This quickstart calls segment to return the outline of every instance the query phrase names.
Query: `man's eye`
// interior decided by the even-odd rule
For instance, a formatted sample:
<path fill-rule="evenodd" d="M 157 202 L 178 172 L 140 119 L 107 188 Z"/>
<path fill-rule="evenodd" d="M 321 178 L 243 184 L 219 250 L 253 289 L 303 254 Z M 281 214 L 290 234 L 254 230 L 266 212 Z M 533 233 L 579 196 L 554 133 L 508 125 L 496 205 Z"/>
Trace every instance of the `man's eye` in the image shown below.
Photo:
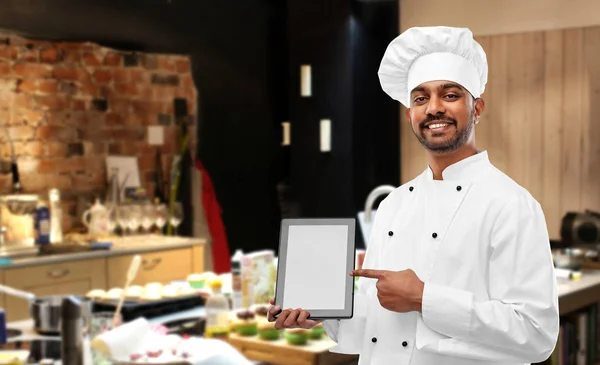
<path fill-rule="evenodd" d="M 425 97 L 418 97 L 413 100 L 416 102 L 421 102 L 425 100 Z"/>
<path fill-rule="evenodd" d="M 446 95 L 446 97 L 454 98 L 458 98 L 460 96 L 453 94 L 448 94 L 450 95 Z"/>

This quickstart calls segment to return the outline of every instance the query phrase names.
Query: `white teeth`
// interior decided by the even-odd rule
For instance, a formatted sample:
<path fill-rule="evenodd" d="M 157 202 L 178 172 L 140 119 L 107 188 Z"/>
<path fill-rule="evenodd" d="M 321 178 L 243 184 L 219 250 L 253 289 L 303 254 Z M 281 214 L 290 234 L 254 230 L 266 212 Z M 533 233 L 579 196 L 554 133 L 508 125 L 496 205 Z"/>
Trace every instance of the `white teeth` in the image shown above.
<path fill-rule="evenodd" d="M 435 129 L 444 127 L 448 125 L 447 123 L 441 123 L 437 124 L 432 124 L 428 126 L 431 129 Z"/>

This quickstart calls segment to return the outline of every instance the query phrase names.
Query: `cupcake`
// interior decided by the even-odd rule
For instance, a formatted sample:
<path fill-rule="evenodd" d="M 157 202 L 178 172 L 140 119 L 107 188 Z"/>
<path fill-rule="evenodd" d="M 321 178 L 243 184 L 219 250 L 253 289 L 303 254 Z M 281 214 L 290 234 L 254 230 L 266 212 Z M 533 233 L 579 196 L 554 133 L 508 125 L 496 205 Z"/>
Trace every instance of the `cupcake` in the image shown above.
<path fill-rule="evenodd" d="M 179 292 L 178 288 L 172 285 L 168 285 L 164 287 L 163 288 L 161 292 L 163 298 L 174 298 L 178 296 Z"/>
<path fill-rule="evenodd" d="M 228 315 L 229 319 L 230 327 L 230 332 L 234 333 L 237 332 L 237 325 L 238 319 L 236 314 L 234 311 L 230 311 Z"/>
<path fill-rule="evenodd" d="M 190 274 L 187 278 L 188 284 L 189 282 L 190 287 L 197 289 L 201 289 L 204 288 L 205 283 L 203 274 Z"/>
<path fill-rule="evenodd" d="M 201 289 L 205 288 L 207 283 L 217 277 L 216 273 L 210 272 L 205 272 L 203 273 L 198 273 L 190 274 L 187 278 L 187 280 L 190 286 L 195 289 Z"/>
<path fill-rule="evenodd" d="M 253 312 L 245 310 L 246 311 L 241 311 L 236 313 L 237 318 L 234 325 L 236 331 L 239 335 L 244 336 L 253 336 L 258 333 L 257 322 L 255 319 L 255 315 Z"/>
<path fill-rule="evenodd" d="M 178 288 L 178 296 L 182 297 L 185 296 L 189 296 L 197 294 L 197 291 L 194 289 L 188 286 L 189 287 L 182 287 Z"/>
<path fill-rule="evenodd" d="M 146 287 L 146 288 L 143 293 L 140 297 L 141 300 L 148 301 L 153 301 L 162 299 L 162 288 L 154 287 Z"/>
<path fill-rule="evenodd" d="M 309 330 L 301 328 L 294 328 L 292 329 L 286 329 L 284 332 L 284 336 L 287 341 L 289 345 L 302 345 L 306 344 L 309 336 Z"/>
<path fill-rule="evenodd" d="M 103 299 L 106 295 L 106 294 L 105 290 L 99 289 L 93 289 L 86 294 L 86 297 L 93 299 Z"/>
<path fill-rule="evenodd" d="M 320 339 L 323 335 L 325 332 L 324 328 L 322 324 L 323 323 L 319 323 L 310 330 L 309 338 L 312 339 Z"/>
<path fill-rule="evenodd" d="M 266 319 L 268 312 L 269 308 L 265 305 L 259 305 L 254 308 L 255 315 L 261 317 L 265 317 Z"/>
<path fill-rule="evenodd" d="M 123 289 L 119 288 L 112 288 L 105 294 L 104 299 L 109 300 L 116 300 L 120 299 L 120 297 L 123 291 Z"/>
<path fill-rule="evenodd" d="M 270 341 L 279 339 L 282 331 L 280 330 L 275 329 L 274 324 L 275 326 L 275 322 L 270 322 L 266 321 L 258 324 L 258 334 L 260 339 Z"/>
<path fill-rule="evenodd" d="M 125 298 L 126 296 L 126 299 L 134 300 L 139 299 L 143 294 L 144 290 L 143 286 L 135 285 L 128 288 L 127 287 Z"/>
<path fill-rule="evenodd" d="M 161 291 L 164 285 L 158 282 L 152 282 L 145 285 L 145 290 L 154 291 L 156 290 Z"/>

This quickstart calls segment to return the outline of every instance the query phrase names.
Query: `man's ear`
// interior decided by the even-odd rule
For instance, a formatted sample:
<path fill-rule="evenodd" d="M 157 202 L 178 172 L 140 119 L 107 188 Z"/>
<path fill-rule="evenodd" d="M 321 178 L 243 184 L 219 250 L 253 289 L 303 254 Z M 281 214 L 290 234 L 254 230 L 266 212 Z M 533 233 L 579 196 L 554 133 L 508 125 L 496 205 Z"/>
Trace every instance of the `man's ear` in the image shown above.
<path fill-rule="evenodd" d="M 407 108 L 405 111 L 405 115 L 409 123 L 411 122 L 410 113 L 410 108 Z"/>
<path fill-rule="evenodd" d="M 475 110 L 475 115 L 476 119 L 479 119 L 485 108 L 485 103 L 483 99 L 481 98 L 475 98 L 473 106 Z"/>

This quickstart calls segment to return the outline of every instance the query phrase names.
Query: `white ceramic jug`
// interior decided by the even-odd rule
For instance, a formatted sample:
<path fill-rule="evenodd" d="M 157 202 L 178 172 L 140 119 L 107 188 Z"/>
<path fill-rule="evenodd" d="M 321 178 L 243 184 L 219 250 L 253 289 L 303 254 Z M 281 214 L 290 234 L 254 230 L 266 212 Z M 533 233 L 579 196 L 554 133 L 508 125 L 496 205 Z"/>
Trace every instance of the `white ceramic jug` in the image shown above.
<path fill-rule="evenodd" d="M 108 210 L 105 206 L 101 204 L 99 199 L 96 199 L 94 205 L 89 209 L 84 212 L 82 216 L 82 220 L 83 224 L 87 227 L 90 234 L 108 234 Z"/>

